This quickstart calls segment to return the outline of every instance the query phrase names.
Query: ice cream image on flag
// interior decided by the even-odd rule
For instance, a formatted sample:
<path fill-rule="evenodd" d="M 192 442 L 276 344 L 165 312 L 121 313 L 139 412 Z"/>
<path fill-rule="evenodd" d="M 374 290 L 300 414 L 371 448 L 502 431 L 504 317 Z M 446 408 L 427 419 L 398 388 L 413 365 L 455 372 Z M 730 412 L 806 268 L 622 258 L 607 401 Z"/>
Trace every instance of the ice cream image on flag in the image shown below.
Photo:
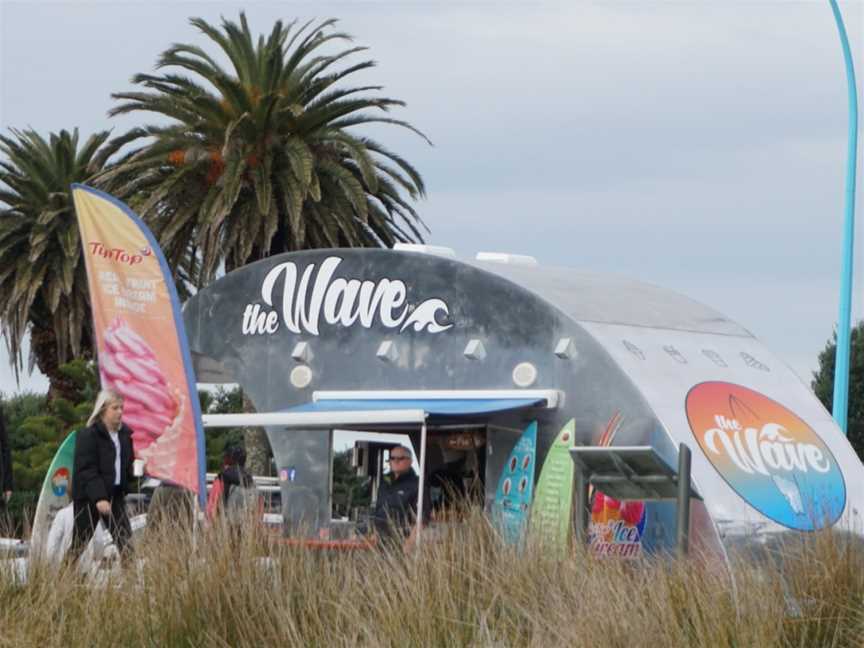
<path fill-rule="evenodd" d="M 136 455 L 145 460 L 148 470 L 160 474 L 171 474 L 177 464 L 193 466 L 196 450 L 193 437 L 179 435 L 180 427 L 186 407 L 185 399 L 179 389 L 169 384 L 159 366 L 155 354 L 146 341 L 131 328 L 119 315 L 110 324 L 104 335 L 104 348 L 100 350 L 99 359 L 102 384 L 117 391 L 124 399 L 123 419 L 132 429 Z"/>

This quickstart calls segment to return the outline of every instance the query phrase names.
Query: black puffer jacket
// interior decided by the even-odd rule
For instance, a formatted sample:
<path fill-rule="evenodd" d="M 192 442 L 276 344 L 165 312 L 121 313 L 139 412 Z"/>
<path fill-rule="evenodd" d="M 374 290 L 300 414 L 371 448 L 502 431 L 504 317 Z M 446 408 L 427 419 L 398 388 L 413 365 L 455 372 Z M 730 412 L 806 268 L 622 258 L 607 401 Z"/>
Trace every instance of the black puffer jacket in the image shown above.
<path fill-rule="evenodd" d="M 398 476 L 391 474 L 385 475 L 380 484 L 375 510 L 373 516 L 373 523 L 380 536 L 388 536 L 394 531 L 400 531 L 407 536 L 416 519 L 416 511 L 419 488 L 419 478 L 416 472 L 412 469 Z M 428 521 L 430 511 L 428 491 L 428 488 L 424 490 L 423 507 L 423 522 Z"/>
<path fill-rule="evenodd" d="M 100 500 L 110 500 L 115 482 L 115 461 L 116 455 L 115 446 L 105 426 L 100 420 L 77 433 L 73 469 L 73 496 L 76 501 L 88 500 L 94 504 Z M 129 482 L 132 475 L 133 451 L 130 428 L 122 423 L 118 436 L 121 451 L 120 470 L 120 485 L 124 494 L 129 492 Z"/>

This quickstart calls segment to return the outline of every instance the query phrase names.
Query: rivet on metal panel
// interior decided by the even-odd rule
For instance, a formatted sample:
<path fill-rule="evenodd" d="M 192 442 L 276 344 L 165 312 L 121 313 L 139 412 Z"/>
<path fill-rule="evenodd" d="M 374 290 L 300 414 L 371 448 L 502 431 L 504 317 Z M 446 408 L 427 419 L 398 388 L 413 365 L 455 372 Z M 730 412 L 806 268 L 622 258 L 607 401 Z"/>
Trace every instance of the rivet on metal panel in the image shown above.
<path fill-rule="evenodd" d="M 295 361 L 308 364 L 312 358 L 312 353 L 308 342 L 298 342 L 291 351 L 291 356 Z"/>
<path fill-rule="evenodd" d="M 568 337 L 563 337 L 558 340 L 555 347 L 554 352 L 558 358 L 565 359 L 575 358 L 578 354 L 575 344 L 572 338 Z"/>
<path fill-rule="evenodd" d="M 394 342 L 389 340 L 385 340 L 380 344 L 376 353 L 377 358 L 385 362 L 395 363 L 399 356 L 398 351 Z"/>
<path fill-rule="evenodd" d="M 477 339 L 471 339 L 465 347 L 464 354 L 468 359 L 475 360 L 483 360 L 486 356 L 485 348 L 481 340 Z"/>

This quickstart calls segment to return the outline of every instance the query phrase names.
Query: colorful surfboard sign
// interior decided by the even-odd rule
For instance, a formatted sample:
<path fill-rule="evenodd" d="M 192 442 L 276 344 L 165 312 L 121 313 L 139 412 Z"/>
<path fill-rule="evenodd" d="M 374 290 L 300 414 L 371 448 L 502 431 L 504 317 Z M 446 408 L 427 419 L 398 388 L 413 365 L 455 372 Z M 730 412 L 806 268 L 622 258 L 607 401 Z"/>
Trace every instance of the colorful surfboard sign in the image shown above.
<path fill-rule="evenodd" d="M 572 535 L 572 517 L 574 482 L 574 463 L 570 455 L 570 449 L 575 447 L 575 420 L 571 419 L 563 427 L 555 439 L 546 456 L 538 480 L 532 508 L 530 525 L 532 537 L 550 549 L 563 552 L 567 548 L 569 540 Z"/>
<path fill-rule="evenodd" d="M 500 476 L 493 507 L 493 519 L 505 542 L 512 545 L 521 545 L 527 525 L 532 498 L 536 458 L 537 423 L 533 420 L 526 428 L 511 452 Z"/>
<path fill-rule="evenodd" d="M 73 195 L 86 265 L 102 387 L 116 389 L 124 398 L 123 420 L 132 429 L 135 457 L 144 460 L 147 474 L 176 484 L 197 493 L 202 510 L 206 501 L 204 441 L 199 401 L 179 301 L 170 270 L 152 233 L 126 205 L 109 195 L 82 185 L 72 185 Z"/>
<path fill-rule="evenodd" d="M 72 480 L 75 446 L 76 432 L 72 431 L 64 440 L 58 449 L 49 467 L 43 482 L 35 513 L 31 536 L 31 547 L 40 551 L 47 538 L 52 523 L 58 511 L 70 503 L 70 491 Z"/>
<path fill-rule="evenodd" d="M 740 385 L 724 382 L 703 382 L 690 389 L 685 404 L 690 428 L 704 455 L 732 489 L 751 506 L 766 517 L 783 526 L 802 531 L 812 531 L 833 525 L 842 514 L 846 503 L 846 484 L 838 463 L 826 444 L 812 428 L 788 408 L 758 392 Z"/>

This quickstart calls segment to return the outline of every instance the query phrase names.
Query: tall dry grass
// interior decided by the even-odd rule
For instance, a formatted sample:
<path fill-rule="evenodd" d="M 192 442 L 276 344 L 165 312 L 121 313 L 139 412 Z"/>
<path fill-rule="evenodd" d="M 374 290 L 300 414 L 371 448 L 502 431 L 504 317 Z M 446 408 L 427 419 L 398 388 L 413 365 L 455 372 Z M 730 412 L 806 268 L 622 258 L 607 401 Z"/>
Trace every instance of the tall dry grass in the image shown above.
<path fill-rule="evenodd" d="M 692 560 L 657 559 L 626 562 L 592 559 L 578 552 L 561 561 L 535 546 L 520 555 L 501 545 L 483 515 L 474 515 L 464 524 L 439 533 L 408 557 L 396 552 L 365 551 L 330 553 L 280 545 L 260 530 L 252 528 L 239 536 L 221 527 L 194 534 L 177 528 L 145 538 L 130 567 L 100 574 L 95 580 L 66 567 L 57 572 L 43 566 L 31 570 L 29 581 L 22 585 L 6 572 L 0 578 L 0 646 L 486 646 L 860 646 L 864 637 L 864 556 L 860 547 L 837 534 L 812 535 L 796 546 L 766 547 L 763 557 L 734 559 L 734 581 L 726 569 Z"/>

